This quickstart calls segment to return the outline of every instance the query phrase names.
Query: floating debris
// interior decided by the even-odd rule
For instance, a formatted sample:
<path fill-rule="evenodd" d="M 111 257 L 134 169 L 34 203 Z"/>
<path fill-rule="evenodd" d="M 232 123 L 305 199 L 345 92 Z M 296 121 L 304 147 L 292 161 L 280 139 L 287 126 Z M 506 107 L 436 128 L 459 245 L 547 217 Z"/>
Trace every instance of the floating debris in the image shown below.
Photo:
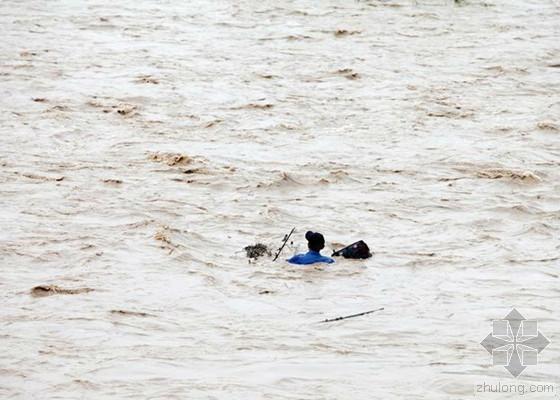
<path fill-rule="evenodd" d="M 152 316 L 154 315 L 143 312 L 130 311 L 117 309 L 113 309 L 115 310 L 110 310 L 110 313 L 113 314 L 125 316 L 132 316 L 147 317 Z"/>
<path fill-rule="evenodd" d="M 155 233 L 154 238 L 154 239 L 162 242 L 166 244 L 171 244 L 171 241 L 169 235 L 169 227 L 165 226 Z"/>
<path fill-rule="evenodd" d="M 325 323 L 338 321 L 346 319 L 353 318 L 365 315 L 384 310 L 384 307 L 382 307 L 377 309 L 359 313 L 330 319 L 326 319 L 322 321 L 319 322 L 324 323 Z"/>
<path fill-rule="evenodd" d="M 149 153 L 149 159 L 155 162 L 165 163 L 169 166 L 182 165 L 187 165 L 192 163 L 193 159 L 185 155 L 178 153 Z"/>
<path fill-rule="evenodd" d="M 159 84 L 159 81 L 155 78 L 150 75 L 140 75 L 135 82 L 137 83 L 154 84 Z"/>
<path fill-rule="evenodd" d="M 275 75 L 269 74 L 258 74 L 256 75 L 264 79 L 271 79 L 275 78 Z"/>
<path fill-rule="evenodd" d="M 203 169 L 199 168 L 188 168 L 190 169 L 183 170 L 182 173 L 187 174 L 192 174 L 199 173 L 203 172 Z"/>
<path fill-rule="evenodd" d="M 274 107 L 274 104 L 268 103 L 250 103 L 248 104 L 231 108 L 232 110 L 251 109 L 262 109 L 260 110 L 270 109 Z"/>
<path fill-rule="evenodd" d="M 341 37 L 359 34 L 362 32 L 360 31 L 351 31 L 344 29 L 339 29 L 335 31 L 334 34 L 337 37 Z"/>
<path fill-rule="evenodd" d="M 122 104 L 117 107 L 117 113 L 124 116 L 127 115 L 134 113 L 137 108 L 136 106 L 128 104 Z"/>
<path fill-rule="evenodd" d="M 258 258 L 265 255 L 271 256 L 271 252 L 266 245 L 265 245 L 261 243 L 258 243 L 254 245 L 247 246 L 243 249 L 246 251 L 246 256 L 249 258 L 257 259 Z"/>
<path fill-rule="evenodd" d="M 518 171 L 500 168 L 492 168 L 478 171 L 476 175 L 480 178 L 493 179 L 504 179 L 519 180 L 529 182 L 540 182 L 541 178 L 535 174 L 529 171 Z"/>
<path fill-rule="evenodd" d="M 119 179 L 104 179 L 103 182 L 107 184 L 114 185 L 119 185 L 123 183 L 123 181 Z"/>
<path fill-rule="evenodd" d="M 53 181 L 60 182 L 64 180 L 65 178 L 64 176 L 60 176 L 50 177 L 38 175 L 31 173 L 15 173 L 29 179 L 44 181 Z"/>
<path fill-rule="evenodd" d="M 223 120 L 221 119 L 215 119 L 215 120 L 207 122 L 204 126 L 204 128 L 210 128 L 214 126 L 223 122 Z"/>
<path fill-rule="evenodd" d="M 67 289 L 59 287 L 55 285 L 42 285 L 34 287 L 31 291 L 31 295 L 35 297 L 42 297 L 59 294 L 76 294 L 87 293 L 93 291 L 94 289 L 89 288 Z"/>
<path fill-rule="evenodd" d="M 537 128 L 540 130 L 556 131 L 560 131 L 560 125 L 555 123 L 552 121 L 542 121 L 537 123 Z"/>
<path fill-rule="evenodd" d="M 361 77 L 361 75 L 350 68 L 343 68 L 345 69 L 340 69 L 336 71 L 336 74 L 342 75 L 343 76 L 350 80 L 354 80 L 362 78 Z"/>

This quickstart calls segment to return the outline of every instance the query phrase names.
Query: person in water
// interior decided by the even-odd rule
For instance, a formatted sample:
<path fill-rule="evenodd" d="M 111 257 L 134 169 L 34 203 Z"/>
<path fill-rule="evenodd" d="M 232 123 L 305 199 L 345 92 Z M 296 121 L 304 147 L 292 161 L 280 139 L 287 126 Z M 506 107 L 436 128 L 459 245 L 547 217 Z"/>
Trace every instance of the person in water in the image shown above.
<path fill-rule="evenodd" d="M 335 259 L 321 255 L 320 252 L 325 246 L 325 241 L 324 236 L 320 233 L 316 232 L 308 231 L 305 236 L 308 242 L 309 251 L 304 254 L 298 254 L 287 260 L 289 263 L 296 264 L 304 265 L 316 263 L 333 263 Z"/>

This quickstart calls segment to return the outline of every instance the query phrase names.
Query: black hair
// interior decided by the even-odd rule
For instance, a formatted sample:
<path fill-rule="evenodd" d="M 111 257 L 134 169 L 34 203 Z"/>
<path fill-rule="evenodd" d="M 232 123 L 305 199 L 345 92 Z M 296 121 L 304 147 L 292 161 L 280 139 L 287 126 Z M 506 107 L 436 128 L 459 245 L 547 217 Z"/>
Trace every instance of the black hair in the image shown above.
<path fill-rule="evenodd" d="M 313 251 L 317 251 L 318 252 L 325 247 L 325 241 L 324 236 L 320 233 L 316 232 L 308 231 L 305 236 L 308 242 L 308 248 Z"/>

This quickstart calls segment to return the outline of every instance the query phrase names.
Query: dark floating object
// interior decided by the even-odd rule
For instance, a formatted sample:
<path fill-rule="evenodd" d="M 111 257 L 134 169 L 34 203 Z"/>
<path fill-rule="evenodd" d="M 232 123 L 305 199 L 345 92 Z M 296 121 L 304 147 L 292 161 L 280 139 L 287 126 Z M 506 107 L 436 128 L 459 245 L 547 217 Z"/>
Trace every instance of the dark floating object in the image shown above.
<path fill-rule="evenodd" d="M 384 307 L 382 307 L 377 309 L 351 315 L 339 317 L 331 319 L 326 319 L 320 322 L 322 323 L 333 322 L 356 317 L 365 315 L 384 310 Z"/>
<path fill-rule="evenodd" d="M 362 32 L 360 31 L 352 31 L 344 29 L 339 29 L 335 31 L 334 34 L 336 37 L 340 37 L 354 35 L 359 34 Z"/>
<path fill-rule="evenodd" d="M 58 294 L 76 294 L 87 293 L 93 291 L 94 289 L 89 288 L 67 289 L 59 287 L 55 285 L 43 285 L 34 287 L 31 291 L 31 295 L 35 297 L 43 297 Z"/>
<path fill-rule="evenodd" d="M 118 309 L 117 309 L 110 310 L 111 315 L 112 314 L 124 316 L 130 316 L 147 317 L 152 316 L 154 315 L 143 312 L 130 311 Z"/>
<path fill-rule="evenodd" d="M 368 246 L 363 240 L 361 240 L 332 253 L 332 256 L 343 256 L 344 258 L 355 259 L 366 259 L 372 257 L 372 255 Z"/>
<path fill-rule="evenodd" d="M 265 245 L 261 243 L 258 243 L 254 245 L 247 246 L 243 249 L 246 251 L 246 256 L 249 258 L 257 259 L 258 258 L 265 255 L 271 256 L 271 252 L 266 245 Z"/>

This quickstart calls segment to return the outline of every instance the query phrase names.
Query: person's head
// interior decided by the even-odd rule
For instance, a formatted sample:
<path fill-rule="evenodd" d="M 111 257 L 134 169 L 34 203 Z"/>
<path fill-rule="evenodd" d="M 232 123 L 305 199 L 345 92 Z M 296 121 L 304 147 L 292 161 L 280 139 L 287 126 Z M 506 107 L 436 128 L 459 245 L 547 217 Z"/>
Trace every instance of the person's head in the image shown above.
<path fill-rule="evenodd" d="M 305 236 L 308 242 L 308 247 L 310 250 L 318 252 L 325 247 L 325 240 L 322 234 L 317 232 L 308 231 Z"/>

